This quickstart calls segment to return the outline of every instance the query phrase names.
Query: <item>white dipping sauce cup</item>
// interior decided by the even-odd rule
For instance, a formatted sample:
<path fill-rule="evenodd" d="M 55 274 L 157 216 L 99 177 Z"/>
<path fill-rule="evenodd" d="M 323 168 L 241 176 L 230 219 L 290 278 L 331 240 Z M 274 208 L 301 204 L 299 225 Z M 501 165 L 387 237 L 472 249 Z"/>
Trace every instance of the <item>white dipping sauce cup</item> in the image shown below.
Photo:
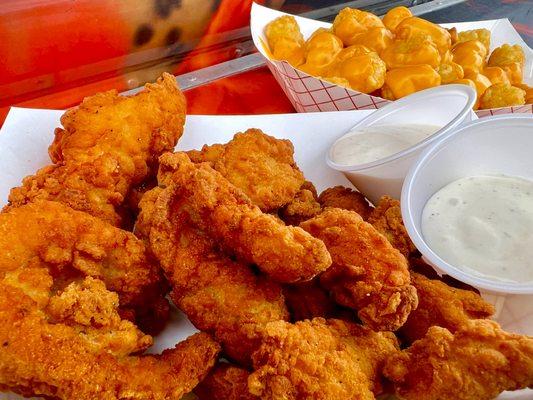
<path fill-rule="evenodd" d="M 476 118 L 472 108 L 476 100 L 476 93 L 470 86 L 453 84 L 435 87 L 418 92 L 391 103 L 384 107 L 379 109 L 355 125 L 350 131 L 339 138 L 332 146 L 326 156 L 326 162 L 330 167 L 343 173 L 371 202 L 376 203 L 382 195 L 389 195 L 396 198 L 400 197 L 402 185 L 410 166 L 423 149 L 445 134 L 462 124 Z M 400 152 L 373 162 L 355 165 L 345 165 L 336 163 L 333 159 L 332 152 L 335 145 L 338 141 L 348 136 L 353 135 L 353 131 L 375 125 L 393 125 L 396 124 L 424 124 L 441 126 L 441 129 L 421 142 Z"/>
<path fill-rule="evenodd" d="M 474 175 L 508 175 L 533 180 L 533 116 L 509 114 L 501 116 L 485 118 L 475 121 L 441 136 L 423 151 L 411 168 L 404 182 L 401 198 L 401 207 L 403 220 L 410 237 L 425 259 L 429 263 L 441 274 L 447 274 L 461 281 L 493 294 L 533 294 L 533 282 L 503 282 L 469 273 L 450 264 L 437 255 L 426 242 L 423 236 L 421 226 L 423 209 L 432 195 L 448 184 L 458 179 Z"/>

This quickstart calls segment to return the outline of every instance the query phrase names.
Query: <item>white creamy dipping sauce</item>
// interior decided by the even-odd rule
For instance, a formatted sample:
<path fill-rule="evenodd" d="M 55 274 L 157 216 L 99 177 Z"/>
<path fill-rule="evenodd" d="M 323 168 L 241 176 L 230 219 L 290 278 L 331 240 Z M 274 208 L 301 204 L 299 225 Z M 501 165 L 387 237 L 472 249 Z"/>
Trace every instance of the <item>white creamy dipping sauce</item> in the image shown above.
<path fill-rule="evenodd" d="M 464 271 L 483 277 L 506 282 L 520 282 L 533 281 L 533 182 L 519 177 L 503 176 L 473 176 L 457 180 L 445 186 L 433 195 L 426 204 L 422 216 L 422 233 L 427 243 L 437 255 L 450 264 Z"/>
<path fill-rule="evenodd" d="M 424 124 L 416 124 L 392 124 L 374 125 L 362 128 L 352 131 L 346 136 L 338 140 L 332 148 L 331 159 L 338 164 L 347 165 L 355 165 L 367 163 L 379 160 L 402 151 L 422 141 L 436 132 L 441 128 L 440 126 Z"/>

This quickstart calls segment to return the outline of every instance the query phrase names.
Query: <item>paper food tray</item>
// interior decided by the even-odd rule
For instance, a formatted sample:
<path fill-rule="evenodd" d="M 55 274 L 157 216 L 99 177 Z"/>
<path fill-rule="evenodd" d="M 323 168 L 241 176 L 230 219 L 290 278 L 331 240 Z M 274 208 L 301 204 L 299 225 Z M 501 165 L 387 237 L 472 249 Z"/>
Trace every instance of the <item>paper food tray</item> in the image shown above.
<path fill-rule="evenodd" d="M 264 29 L 267 24 L 278 17 L 288 14 L 253 3 L 250 24 L 253 41 L 258 50 L 266 58 L 268 67 L 296 110 L 301 112 L 339 111 L 376 109 L 388 104 L 389 100 L 359 92 L 336 85 L 309 75 L 291 66 L 288 62 L 271 60 L 266 48 L 267 44 Z M 506 43 L 513 44 L 519 44 L 523 48 L 526 55 L 526 61 L 524 69 L 524 82 L 531 86 L 533 82 L 533 51 L 527 45 L 514 28 L 507 18 L 492 20 L 442 24 L 440 25 L 445 28 L 456 27 L 458 31 L 485 28 L 491 31 L 491 50 Z M 332 24 L 301 17 L 294 16 L 305 39 L 309 37 L 318 28 L 330 28 Z M 481 110 L 476 111 L 478 117 L 510 113 L 533 113 L 533 105 L 527 105 Z"/>

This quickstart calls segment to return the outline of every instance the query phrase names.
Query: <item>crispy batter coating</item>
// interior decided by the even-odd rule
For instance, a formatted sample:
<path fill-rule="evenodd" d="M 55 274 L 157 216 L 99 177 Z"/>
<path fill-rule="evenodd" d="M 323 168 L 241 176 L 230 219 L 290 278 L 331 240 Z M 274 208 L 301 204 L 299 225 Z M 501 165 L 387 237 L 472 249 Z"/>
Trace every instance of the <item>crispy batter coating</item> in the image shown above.
<path fill-rule="evenodd" d="M 483 109 L 496 108 L 523 105 L 526 101 L 526 91 L 518 87 L 512 86 L 508 83 L 499 83 L 493 85 L 486 89 L 480 99 L 479 109 Z"/>
<path fill-rule="evenodd" d="M 288 140 L 281 140 L 265 134 L 260 129 L 249 129 L 243 133 L 237 133 L 231 141 L 224 145 L 217 144 L 210 146 L 204 146 L 201 151 L 193 151 L 187 153 L 193 162 L 207 162 L 230 182 L 245 193 L 255 205 L 265 212 L 273 211 L 285 205 L 293 199 L 304 182 L 303 174 L 298 168 L 293 157 L 294 149 L 292 143 Z"/>
<path fill-rule="evenodd" d="M 302 188 L 295 196 L 290 203 L 289 203 L 279 211 L 279 216 L 286 224 L 296 226 L 300 224 L 300 223 L 317 215 L 321 212 L 321 206 L 317 201 L 314 194 L 311 190 Z"/>
<path fill-rule="evenodd" d="M 4 271 L 16 271 L 21 265 L 21 260 L 31 259 L 40 264 L 45 263 L 54 279 L 56 289 L 61 289 L 73 280 L 87 275 L 103 280 L 107 288 L 119 294 L 121 308 L 127 311 L 145 310 L 157 299 L 161 297 L 162 276 L 157 265 L 150 260 L 143 244 L 133 234 L 121 230 L 85 213 L 79 212 L 59 203 L 41 200 L 0 213 L 0 247 L 3 253 L 11 255 L 0 267 Z"/>
<path fill-rule="evenodd" d="M 86 276 L 83 280 L 72 282 L 63 290 L 50 297 L 49 302 L 45 310 L 51 322 L 56 323 L 62 323 L 72 328 L 84 337 L 88 345 L 94 353 L 104 351 L 119 356 L 126 356 L 133 353 L 142 351 L 152 345 L 152 338 L 141 333 L 132 322 L 121 319 L 118 312 L 119 298 L 117 294 L 107 290 L 105 284 L 101 280 Z M 20 283 L 21 277 L 19 273 L 18 279 Z M 11 284 L 13 280 L 8 279 Z"/>
<path fill-rule="evenodd" d="M 118 229 L 96 218 L 56 202 L 37 201 L 0 214 L 0 340 L 0 388 L 28 396 L 34 395 L 62 399 L 160 399 L 177 398 L 191 390 L 215 362 L 220 347 L 206 334 L 199 334 L 158 356 L 130 356 L 151 346 L 152 338 L 143 334 L 135 325 L 119 316 L 119 307 L 133 307 L 149 298 L 152 287 L 160 278 L 158 272 L 147 260 L 143 244 L 130 233 Z"/>
<path fill-rule="evenodd" d="M 360 319 L 371 328 L 377 330 L 396 330 L 404 324 L 410 312 L 417 307 L 418 302 L 416 290 L 410 283 L 410 277 L 406 259 L 371 225 L 366 223 L 356 212 L 333 208 L 327 208 L 322 214 L 301 224 L 301 227 L 316 237 L 324 241 L 333 259 L 333 266 L 320 276 L 321 285 L 332 292 L 335 299 L 339 304 L 356 310 Z"/>
<path fill-rule="evenodd" d="M 183 199 L 187 213 L 194 224 L 217 240 L 219 244 L 245 261 L 255 264 L 273 279 L 285 283 L 309 280 L 326 269 L 331 265 L 331 258 L 323 243 L 298 227 L 286 226 L 271 215 L 263 214 L 259 208 L 251 203 L 247 196 L 206 163 L 193 164 L 185 153 L 167 153 L 160 158 L 163 170 L 174 168 L 175 172 L 164 180 L 174 186 L 175 196 Z"/>
<path fill-rule="evenodd" d="M 346 187 L 340 186 L 336 186 L 324 190 L 320 195 L 318 199 L 323 208 L 330 207 L 343 209 L 357 212 L 366 222 L 373 208 L 361 193 Z"/>
<path fill-rule="evenodd" d="M 152 251 L 160 262 L 172 285 L 171 297 L 176 304 L 189 318 L 198 329 L 211 333 L 223 346 L 226 356 L 243 364 L 250 364 L 250 356 L 257 346 L 259 338 L 254 327 L 272 321 L 289 318 L 279 285 L 253 272 L 249 266 L 232 260 L 218 251 L 216 243 L 203 232 L 190 223 L 185 204 L 174 192 L 174 186 L 164 189 L 158 188 L 144 196 L 141 202 L 141 214 L 135 230 L 149 236 Z"/>
<path fill-rule="evenodd" d="M 411 312 L 406 322 L 398 333 L 410 343 L 422 338 L 431 326 L 438 326 L 446 328 L 453 333 L 473 319 L 489 318 L 495 311 L 493 306 L 482 299 L 480 295 L 473 291 L 454 288 L 439 280 L 434 280 L 417 273 L 411 273 L 412 285 L 417 289 L 419 304 L 417 309 Z"/>
<path fill-rule="evenodd" d="M 250 372 L 242 368 L 226 363 L 218 363 L 205 379 L 194 389 L 194 393 L 198 396 L 199 400 L 258 400 L 257 396 L 251 394 L 248 389 L 248 378 Z"/>
<path fill-rule="evenodd" d="M 260 348 L 253 356 L 255 371 L 248 379 L 249 391 L 265 400 L 334 399 L 374 399 L 374 394 L 378 394 L 382 391 L 381 378 L 381 368 L 386 358 L 398 352 L 398 345 L 395 336 L 388 332 L 374 332 L 367 328 L 340 320 L 318 318 L 292 324 L 282 321 L 269 323 L 265 328 L 265 338 Z"/>
<path fill-rule="evenodd" d="M 66 112 L 61 119 L 64 129 L 56 129 L 56 137 L 49 149 L 50 157 L 54 163 L 25 178 L 21 187 L 12 189 L 9 198 L 10 207 L 16 207 L 38 199 L 54 200 L 64 203 L 77 210 L 84 211 L 118 226 L 126 225 L 125 211 L 122 206 L 130 189 L 144 180 L 156 166 L 159 154 L 172 149 L 182 134 L 185 117 L 185 98 L 177 86 L 174 77 L 166 73 L 154 84 L 148 84 L 143 92 L 131 97 L 119 96 L 116 91 L 110 91 L 86 98 L 79 106 Z"/>
<path fill-rule="evenodd" d="M 383 196 L 380 200 L 377 206 L 371 213 L 368 218 L 368 222 L 374 226 L 379 232 L 387 238 L 387 240 L 407 258 L 411 257 L 417 250 L 415 246 L 412 242 L 404 226 L 401 213 L 400 202 L 388 196 Z"/>
<path fill-rule="evenodd" d="M 388 360 L 384 370 L 384 375 L 394 382 L 396 391 L 400 398 L 408 400 L 486 400 L 495 399 L 503 390 L 515 390 L 533 386 L 533 338 L 504 332 L 497 323 L 487 320 L 472 320 L 454 334 L 442 327 L 431 327 L 423 339 L 417 341 L 410 347 L 399 354 L 394 355 Z"/>
<path fill-rule="evenodd" d="M 308 282 L 306 282 L 289 285 L 284 285 L 283 292 L 287 306 L 291 315 L 292 322 L 308 319 L 312 319 L 316 317 L 330 318 L 335 316 L 336 311 L 336 304 L 325 289 L 321 287 L 317 279 Z"/>

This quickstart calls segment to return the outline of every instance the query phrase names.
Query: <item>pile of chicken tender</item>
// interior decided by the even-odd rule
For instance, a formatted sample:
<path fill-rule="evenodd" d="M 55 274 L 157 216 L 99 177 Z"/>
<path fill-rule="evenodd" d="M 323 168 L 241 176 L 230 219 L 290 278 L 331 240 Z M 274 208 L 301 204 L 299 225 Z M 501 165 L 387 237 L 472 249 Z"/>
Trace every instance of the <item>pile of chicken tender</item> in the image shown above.
<path fill-rule="evenodd" d="M 385 196 L 374 206 L 357 190 L 337 185 L 319 193 L 294 162 L 293 145 L 254 128 L 236 134 L 231 141 L 184 152 L 173 151 L 184 130 L 186 102 L 173 77 L 166 74 L 133 97 L 121 97 L 114 91 L 97 94 L 64 114 L 49 150 L 51 163 L 27 178 L 9 194 L 9 203 L 0 214 L 0 390 L 55 399 L 179 399 L 188 394 L 201 400 L 302 399 L 330 400 L 368 400 L 385 394 L 408 400 L 491 400 L 504 391 L 533 387 L 533 338 L 506 332 L 490 318 L 495 310 L 477 291 L 448 277 L 440 278 L 423 261 L 404 229 L 398 200 Z M 146 353 L 169 319 L 171 304 L 180 309 L 200 332 L 157 355 Z"/>

